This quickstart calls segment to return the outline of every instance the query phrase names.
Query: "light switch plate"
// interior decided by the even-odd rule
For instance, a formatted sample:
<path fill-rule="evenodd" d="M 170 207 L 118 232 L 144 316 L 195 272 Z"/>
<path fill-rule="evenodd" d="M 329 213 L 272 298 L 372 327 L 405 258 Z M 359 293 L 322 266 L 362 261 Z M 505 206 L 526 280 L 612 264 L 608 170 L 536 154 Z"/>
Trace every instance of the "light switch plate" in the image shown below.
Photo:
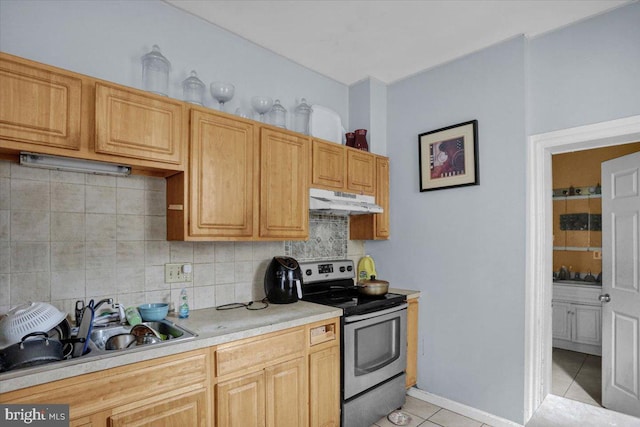
<path fill-rule="evenodd" d="M 189 263 L 169 263 L 165 265 L 165 283 L 169 283 L 192 282 L 192 265 Z"/>

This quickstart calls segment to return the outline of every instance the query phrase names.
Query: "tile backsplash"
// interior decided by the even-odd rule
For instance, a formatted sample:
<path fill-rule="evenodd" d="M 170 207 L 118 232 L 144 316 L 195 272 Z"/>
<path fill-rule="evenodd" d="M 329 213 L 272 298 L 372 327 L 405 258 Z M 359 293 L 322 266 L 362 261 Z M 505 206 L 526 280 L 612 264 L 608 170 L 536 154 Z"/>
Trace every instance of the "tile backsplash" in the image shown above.
<path fill-rule="evenodd" d="M 309 228 L 309 241 L 292 241 L 286 242 L 285 247 L 286 254 L 300 261 L 342 259 L 347 258 L 348 228 L 348 217 L 319 214 L 311 214 Z"/>
<path fill-rule="evenodd" d="M 348 218 L 313 214 L 310 219 L 310 239 L 306 242 L 178 242 L 166 240 L 165 179 L 133 176 L 123 178 L 31 168 L 0 160 L 0 314 L 25 301 L 41 301 L 50 302 L 70 314 L 77 299 L 111 297 L 127 306 L 147 302 L 170 301 L 177 303 L 181 288 L 187 288 L 192 309 L 211 307 L 232 302 L 264 298 L 263 284 L 264 270 L 273 256 L 288 255 L 301 260 L 351 258 L 356 262 L 364 253 L 363 241 L 348 241 Z M 171 262 L 188 262 L 193 264 L 193 282 L 164 284 L 164 264 Z"/>

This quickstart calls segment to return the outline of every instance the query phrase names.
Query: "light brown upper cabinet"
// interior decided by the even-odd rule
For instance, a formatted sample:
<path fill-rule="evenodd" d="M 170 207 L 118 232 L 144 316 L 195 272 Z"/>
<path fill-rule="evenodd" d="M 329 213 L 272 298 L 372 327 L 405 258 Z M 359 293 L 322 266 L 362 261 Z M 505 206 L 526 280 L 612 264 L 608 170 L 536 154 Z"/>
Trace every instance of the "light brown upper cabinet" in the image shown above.
<path fill-rule="evenodd" d="M 189 235 L 201 237 L 240 237 L 251 238 L 254 233 L 254 224 L 257 223 L 258 151 L 257 133 L 255 127 L 249 123 L 193 109 L 191 113 L 191 143 L 189 179 L 190 186 Z"/>
<path fill-rule="evenodd" d="M 134 159 L 147 160 L 174 166 L 181 166 L 183 161 L 184 131 L 185 122 L 183 102 L 137 90 L 100 83 L 96 83 L 96 131 L 95 152 L 100 153 L 121 156 Z"/>
<path fill-rule="evenodd" d="M 383 240 L 390 238 L 390 216 L 389 211 L 390 207 L 389 198 L 390 191 L 389 180 L 390 173 L 389 168 L 389 159 L 381 156 L 375 156 L 375 175 L 376 189 L 375 193 L 376 203 L 383 208 L 383 213 L 378 214 L 358 215 L 350 217 L 350 239 L 355 240 Z"/>
<path fill-rule="evenodd" d="M 62 149 L 60 154 L 67 150 L 80 150 L 81 140 L 82 80 L 74 75 L 58 72 L 53 68 L 21 60 L 6 54 L 0 54 L 0 139 L 4 140 L 2 147 L 21 151 L 38 150 L 25 144 L 34 144 L 52 154 L 58 153 L 50 148 Z"/>
<path fill-rule="evenodd" d="M 337 191 L 344 191 L 359 194 L 376 195 L 376 167 L 375 160 L 377 156 L 373 154 L 334 143 L 313 139 L 313 146 L 311 187 Z"/>
<path fill-rule="evenodd" d="M 4 154 L 15 155 L 23 151 L 130 165 L 136 173 L 158 176 L 167 176 L 184 169 L 186 154 L 186 108 L 183 102 L 150 94 L 146 92 L 113 84 L 0 52 L 0 149 Z"/>
<path fill-rule="evenodd" d="M 172 240 L 279 240 L 308 238 L 308 200 L 310 152 L 310 144 L 308 139 L 291 132 L 260 126 L 251 121 L 201 108 L 192 108 L 190 115 L 190 151 L 188 172 L 176 174 L 167 179 L 167 239 Z"/>
<path fill-rule="evenodd" d="M 260 138 L 260 218 L 259 239 L 282 240 L 288 239 L 295 240 L 303 240 L 308 238 L 309 217 L 309 171 L 311 152 L 311 147 L 308 138 L 292 132 L 278 130 L 268 127 L 262 127 Z"/>
<path fill-rule="evenodd" d="M 348 192 L 354 192 L 360 194 L 375 195 L 375 155 L 364 151 L 348 148 L 346 148 L 347 152 L 347 186 L 346 188 Z"/>
<path fill-rule="evenodd" d="M 334 143 L 326 142 L 314 139 L 312 142 L 312 187 L 337 191 L 343 191 L 346 187 L 346 172 L 347 168 L 345 147 Z"/>
<path fill-rule="evenodd" d="M 389 226 L 390 221 L 389 210 L 389 158 L 381 156 L 333 143 L 314 139 L 313 142 L 311 181 L 311 187 L 337 191 L 344 191 L 359 194 L 374 195 L 376 201 L 384 210 L 382 214 L 356 215 L 350 217 L 350 240 L 371 240 L 388 239 L 390 235 Z"/>

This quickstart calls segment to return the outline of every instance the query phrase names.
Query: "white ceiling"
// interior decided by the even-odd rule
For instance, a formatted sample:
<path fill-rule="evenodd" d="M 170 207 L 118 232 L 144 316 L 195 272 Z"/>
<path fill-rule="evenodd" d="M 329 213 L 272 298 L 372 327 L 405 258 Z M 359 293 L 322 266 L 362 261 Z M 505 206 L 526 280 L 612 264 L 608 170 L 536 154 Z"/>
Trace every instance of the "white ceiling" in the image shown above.
<path fill-rule="evenodd" d="M 535 36 L 617 7 L 631 1 L 627 0 L 418 0 L 337 1 L 327 0 L 303 1 L 279 1 L 267 0 L 245 1 L 187 0 L 164 0 L 174 5 L 313 70 L 348 85 L 370 76 L 387 84 L 520 34 Z"/>

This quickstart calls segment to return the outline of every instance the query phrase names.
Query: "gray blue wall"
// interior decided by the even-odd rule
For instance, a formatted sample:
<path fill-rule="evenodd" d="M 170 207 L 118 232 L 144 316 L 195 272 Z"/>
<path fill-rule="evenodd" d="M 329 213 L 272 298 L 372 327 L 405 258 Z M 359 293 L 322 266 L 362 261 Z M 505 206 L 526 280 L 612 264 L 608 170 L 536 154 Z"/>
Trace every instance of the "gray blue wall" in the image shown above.
<path fill-rule="evenodd" d="M 348 86 L 321 75 L 163 2 L 155 0 L 144 1 L 30 0 L 1 0 L 0 5 L 0 50 L 5 52 L 132 87 L 142 88 L 141 57 L 151 50 L 152 44 L 157 44 L 172 64 L 169 95 L 182 100 L 182 82 L 194 68 L 207 87 L 206 105 L 218 107 L 209 94 L 209 84 L 216 79 L 236 84 L 235 98 L 229 102 L 226 111 L 234 112 L 239 105 L 251 112 L 250 98 L 255 95 L 279 98 L 291 115 L 300 98 L 305 97 L 309 103 L 323 105 L 333 109 L 341 116 L 344 127 L 348 127 Z"/>
<path fill-rule="evenodd" d="M 419 325 L 418 388 L 517 421 L 522 420 L 524 377 L 523 365 L 525 238 L 525 38 L 519 37 L 401 81 L 388 87 L 388 152 L 391 159 L 391 240 L 384 242 L 367 243 L 367 251 L 373 255 L 379 275 L 398 287 L 417 288 L 422 291 Z M 419 193 L 418 134 L 474 119 L 478 119 L 480 185 Z"/>
<path fill-rule="evenodd" d="M 531 133 L 534 134 L 616 119 L 640 114 L 640 3 L 634 3 L 630 5 L 531 40 L 530 83 Z"/>
<path fill-rule="evenodd" d="M 353 84 L 349 88 L 349 112 L 350 126 L 348 131 L 353 131 L 357 129 L 368 129 L 367 138 L 370 152 L 386 156 L 387 154 L 387 86 L 382 82 L 374 78 L 370 77 Z"/>
<path fill-rule="evenodd" d="M 523 423 L 524 379 L 524 339 L 526 143 L 528 135 L 640 114 L 640 3 L 633 4 L 533 39 L 516 38 L 392 84 L 388 88 L 388 153 L 391 158 L 391 240 L 384 242 L 367 242 L 366 250 L 375 257 L 379 275 L 399 287 L 417 288 L 422 291 L 419 325 L 418 388 L 517 422 Z M 419 193 L 417 134 L 472 119 L 479 120 L 480 186 Z"/>

